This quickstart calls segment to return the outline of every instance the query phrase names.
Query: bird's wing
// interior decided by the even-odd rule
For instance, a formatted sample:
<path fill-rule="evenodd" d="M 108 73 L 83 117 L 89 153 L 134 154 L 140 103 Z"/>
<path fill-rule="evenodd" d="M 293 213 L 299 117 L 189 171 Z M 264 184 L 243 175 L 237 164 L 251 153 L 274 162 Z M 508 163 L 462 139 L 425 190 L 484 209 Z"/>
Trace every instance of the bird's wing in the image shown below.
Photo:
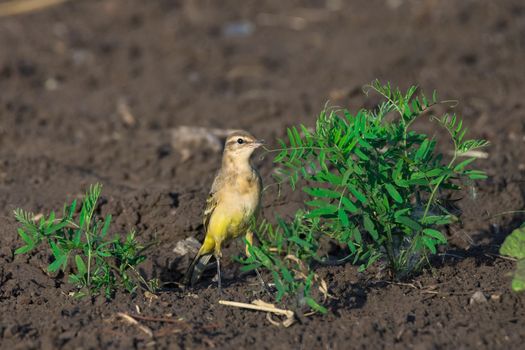
<path fill-rule="evenodd" d="M 203 223 L 205 232 L 207 232 L 209 222 L 212 215 L 218 203 L 218 199 L 217 192 L 219 186 L 220 178 L 220 172 L 215 178 L 208 196 L 206 202 L 206 204 L 203 216 Z"/>

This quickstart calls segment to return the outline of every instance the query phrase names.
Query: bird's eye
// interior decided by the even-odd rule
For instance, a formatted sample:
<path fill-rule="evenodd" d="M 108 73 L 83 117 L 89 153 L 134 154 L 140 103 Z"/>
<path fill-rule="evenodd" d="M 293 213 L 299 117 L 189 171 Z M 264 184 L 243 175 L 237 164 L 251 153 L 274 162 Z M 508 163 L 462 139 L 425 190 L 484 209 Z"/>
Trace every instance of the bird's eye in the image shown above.
<path fill-rule="evenodd" d="M 245 141 L 241 138 L 240 137 L 237 141 L 238 144 L 243 144 L 244 142 Z"/>

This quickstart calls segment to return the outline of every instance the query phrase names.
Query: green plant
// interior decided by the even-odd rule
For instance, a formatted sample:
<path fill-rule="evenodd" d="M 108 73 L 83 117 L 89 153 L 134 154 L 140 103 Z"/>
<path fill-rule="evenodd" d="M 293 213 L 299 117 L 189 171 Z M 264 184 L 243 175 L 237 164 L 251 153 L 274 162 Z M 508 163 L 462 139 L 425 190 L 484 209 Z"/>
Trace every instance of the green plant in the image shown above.
<path fill-rule="evenodd" d="M 146 282 L 136 268 L 146 258 L 143 254 L 144 248 L 136 240 L 134 231 L 129 232 L 124 239 L 117 235 L 113 238 L 107 238 L 112 215 L 108 215 L 101 221 L 94 216 L 97 202 L 101 193 L 101 184 L 91 185 L 84 197 L 80 212 L 77 216 L 78 220 L 74 220 L 77 204 L 76 199 L 69 205 L 64 206 L 62 218 L 57 218 L 55 212 L 51 212 L 47 218 L 43 216 L 37 221 L 32 213 L 19 209 L 14 210 L 15 219 L 22 225 L 18 230 L 18 234 L 26 244 L 15 251 L 16 255 L 30 252 L 42 243 L 47 243 L 52 253 L 54 260 L 48 265 L 48 271 L 52 273 L 59 271 L 69 272 L 68 280 L 78 288 L 74 295 L 80 297 L 90 294 L 97 294 L 103 292 L 109 298 L 120 286 L 132 294 L 139 286 L 153 292 L 157 285 L 156 280 Z M 74 259 L 74 264 L 68 271 L 68 264 Z"/>
<path fill-rule="evenodd" d="M 447 210 L 444 190 L 457 191 L 465 178 L 469 181 L 487 178 L 483 171 L 466 169 L 476 158 L 469 157 L 459 162 L 459 157 L 467 156 L 470 151 L 488 145 L 485 140 L 465 140 L 466 129 L 456 115 L 431 116 L 431 120 L 436 122 L 449 133 L 454 152 L 447 163 L 436 150 L 436 140 L 411 129 L 412 124 L 438 102 L 436 93 L 429 100 L 424 94 L 416 95 L 416 86 L 409 88 L 405 93 L 376 81 L 367 87 L 366 93 L 373 91 L 384 99 L 375 110 L 361 109 L 355 115 L 346 110 L 326 109 L 320 113 L 313 131 L 303 125 L 287 129 L 287 142 L 280 140 L 281 147 L 273 161 L 280 167 L 279 183 L 287 179 L 294 191 L 300 182 L 308 199 L 305 203 L 308 209 L 296 213 L 292 224 L 286 224 L 281 221 L 275 227 L 271 225 L 258 233 L 261 244 L 252 256 L 244 262 L 250 267 L 263 266 L 271 270 L 280 296 L 289 291 L 297 290 L 296 281 L 292 272 L 282 260 L 290 251 L 308 267 L 311 261 L 324 261 L 317 251 L 318 242 L 322 237 L 331 239 L 348 247 L 348 256 L 342 261 L 351 260 L 363 270 L 378 260 L 388 267 L 393 278 L 403 278 L 420 268 L 430 254 L 436 254 L 438 246 L 448 242 L 438 228 L 458 219 Z M 268 257 L 273 261 L 271 265 L 264 264 Z"/>
<path fill-rule="evenodd" d="M 506 238 L 504 242 L 500 248 L 500 254 L 511 257 L 517 259 L 517 264 L 516 269 L 513 275 L 512 285 L 512 289 L 516 292 L 520 292 L 525 291 L 525 224 L 520 228 L 516 229 L 508 236 Z"/>
<path fill-rule="evenodd" d="M 318 218 L 308 219 L 305 212 L 301 210 L 296 212 L 294 220 L 289 223 L 278 217 L 276 226 L 264 221 L 253 230 L 258 233 L 259 245 L 251 245 L 247 241 L 248 253 L 248 258 L 238 260 L 245 265 L 241 269 L 246 271 L 263 268 L 271 273 L 277 291 L 276 299 L 279 303 L 287 296 L 293 296 L 292 302 L 297 311 L 306 307 L 326 314 L 326 309 L 318 300 L 328 298 L 328 291 L 326 282 L 319 277 L 310 267 L 318 248 L 318 240 L 317 233 L 319 222 Z"/>

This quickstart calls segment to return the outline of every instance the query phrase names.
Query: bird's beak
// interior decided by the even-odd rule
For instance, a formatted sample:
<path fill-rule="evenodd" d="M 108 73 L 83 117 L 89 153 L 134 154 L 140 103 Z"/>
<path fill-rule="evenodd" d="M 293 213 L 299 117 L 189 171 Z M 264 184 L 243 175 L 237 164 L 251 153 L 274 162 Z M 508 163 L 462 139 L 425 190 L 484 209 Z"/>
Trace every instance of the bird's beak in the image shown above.
<path fill-rule="evenodd" d="M 255 140 L 253 144 L 255 148 L 257 148 L 264 145 L 265 144 L 265 140 L 261 139 L 257 139 L 259 140 Z"/>

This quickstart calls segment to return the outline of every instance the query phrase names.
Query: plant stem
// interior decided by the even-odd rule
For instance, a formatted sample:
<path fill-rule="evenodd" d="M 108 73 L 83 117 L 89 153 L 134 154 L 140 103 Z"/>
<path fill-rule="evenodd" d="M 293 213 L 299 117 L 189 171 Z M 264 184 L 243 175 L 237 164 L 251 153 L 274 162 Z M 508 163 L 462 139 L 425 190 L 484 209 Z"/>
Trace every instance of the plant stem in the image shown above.
<path fill-rule="evenodd" d="M 428 201 L 423 215 L 423 220 L 427 215 L 429 211 L 431 205 L 434 199 L 436 193 L 446 176 L 442 175 L 434 187 L 432 191 Z M 455 148 L 453 157 L 449 164 L 447 165 L 447 169 L 450 169 L 454 163 L 457 157 L 457 146 L 455 142 L 454 143 Z"/>

